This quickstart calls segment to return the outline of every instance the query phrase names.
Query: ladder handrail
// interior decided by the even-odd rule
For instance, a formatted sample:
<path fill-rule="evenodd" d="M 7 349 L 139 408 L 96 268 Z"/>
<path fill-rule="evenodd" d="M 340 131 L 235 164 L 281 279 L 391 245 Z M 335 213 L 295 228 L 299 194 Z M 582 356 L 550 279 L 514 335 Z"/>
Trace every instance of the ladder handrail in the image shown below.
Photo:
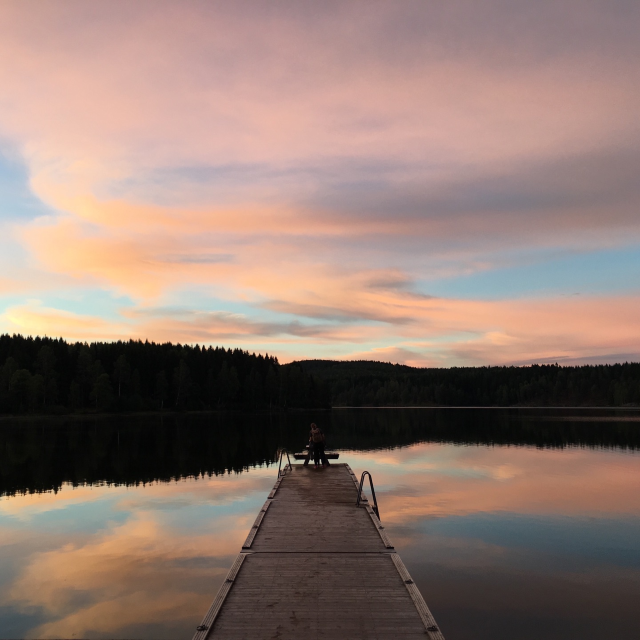
<path fill-rule="evenodd" d="M 280 449 L 277 455 L 279 455 L 279 461 L 278 478 L 286 474 L 287 468 L 292 469 L 291 461 L 290 458 L 289 453 L 287 449 L 283 448 L 284 449 Z M 288 462 L 282 470 L 281 468 L 284 454 L 286 454 Z"/>
<path fill-rule="evenodd" d="M 374 504 L 373 504 L 372 508 L 379 520 L 380 520 L 380 515 L 376 497 L 375 491 L 371 474 L 367 470 L 362 473 L 358 490 L 358 495 L 356 505 L 358 508 L 360 505 L 361 499 L 363 496 L 363 487 L 365 475 L 368 475 L 371 490 Z M 364 499 L 366 500 L 366 496 Z"/>

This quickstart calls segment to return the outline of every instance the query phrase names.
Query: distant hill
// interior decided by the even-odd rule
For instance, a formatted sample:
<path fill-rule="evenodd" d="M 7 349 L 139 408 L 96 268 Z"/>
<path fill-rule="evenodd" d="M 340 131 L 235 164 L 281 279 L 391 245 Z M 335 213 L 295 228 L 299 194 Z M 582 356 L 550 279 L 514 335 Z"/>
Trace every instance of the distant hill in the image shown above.
<path fill-rule="evenodd" d="M 423 370 L 408 365 L 394 364 L 386 362 L 361 360 L 355 361 L 315 360 L 305 360 L 297 362 L 303 369 L 307 373 L 311 374 L 321 379 L 330 379 L 336 376 L 348 375 L 369 376 L 394 376 L 401 373 L 408 374 Z"/>
<path fill-rule="evenodd" d="M 584 366 L 534 365 L 526 367 L 484 367 L 418 368 L 403 365 L 372 361 L 304 360 L 286 366 L 298 366 L 328 388 L 332 406 L 611 406 L 640 405 L 640 363 Z"/>

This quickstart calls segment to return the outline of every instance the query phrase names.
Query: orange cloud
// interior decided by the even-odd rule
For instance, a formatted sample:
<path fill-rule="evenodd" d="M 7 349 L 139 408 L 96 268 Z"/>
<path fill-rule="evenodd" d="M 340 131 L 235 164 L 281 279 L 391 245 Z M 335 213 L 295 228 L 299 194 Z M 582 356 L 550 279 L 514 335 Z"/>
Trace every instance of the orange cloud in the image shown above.
<path fill-rule="evenodd" d="M 125 339 L 129 337 L 128 327 L 121 323 L 111 323 L 99 317 L 79 314 L 41 306 L 37 301 L 30 301 L 26 305 L 11 307 L 0 317 L 4 331 L 30 335 L 69 336 L 72 340 L 89 341 L 101 335 L 107 340 Z"/>
<path fill-rule="evenodd" d="M 266 336 L 287 346 L 284 355 L 307 357 L 320 342 L 332 357 L 369 354 L 419 364 L 496 363 L 560 356 L 579 357 L 629 352 L 636 342 L 634 296 L 594 298 L 583 304 L 544 299 L 497 302 L 429 299 L 412 290 L 411 283 L 522 260 L 517 252 L 615 247 L 638 241 L 637 136 L 638 76 L 632 61 L 636 34 L 625 31 L 632 18 L 618 24 L 622 35 L 612 38 L 596 8 L 581 9 L 581 26 L 600 47 L 582 47 L 580 38 L 557 38 L 548 23 L 574 29 L 574 11 L 565 9 L 527 25 L 539 38 L 512 41 L 509 30 L 495 29 L 506 18 L 498 5 L 485 8 L 375 7 L 357 34 L 343 28 L 361 18 L 359 4 L 347 3 L 339 9 L 308 5 L 289 15 L 257 5 L 248 14 L 228 5 L 162 4 L 152 15 L 136 6 L 115 10 L 110 3 L 52 3 L 36 15 L 17 4 L 3 5 L 0 23 L 0 77 L 5 97 L 0 106 L 1 135 L 24 159 L 33 193 L 52 209 L 50 217 L 15 223 L 15 240 L 29 255 L 18 268 L 0 256 L 0 293 L 24 298 L 7 304 L 2 329 L 101 338 L 124 335 L 191 341 L 231 339 L 264 347 Z M 81 289 L 126 295 L 134 301 L 125 314 L 114 301 L 109 320 L 71 315 L 44 301 L 48 311 L 28 309 L 27 298 Z M 189 318 L 143 319 L 143 311 L 176 306 L 182 294 L 192 296 Z M 200 294 L 217 299 L 217 315 L 199 309 Z"/>
<path fill-rule="evenodd" d="M 304 271 L 299 282 L 274 272 L 272 279 L 255 271 L 263 290 L 249 277 L 252 271 L 250 267 L 239 281 L 230 280 L 238 291 L 245 291 L 248 300 L 258 300 L 269 295 L 289 298 L 291 302 L 280 300 L 276 307 L 303 316 L 302 320 L 278 319 L 266 321 L 240 313 L 208 312 L 182 308 L 144 307 L 122 309 L 118 318 L 108 321 L 96 316 L 82 315 L 48 308 L 34 301 L 7 309 L 1 319 L 3 330 L 66 336 L 79 340 L 132 338 L 197 342 L 231 341 L 255 348 L 266 342 L 284 345 L 341 344 L 342 357 L 349 359 L 368 358 L 409 363 L 419 366 L 442 366 L 474 363 L 483 364 L 526 363 L 571 360 L 587 355 L 593 358 L 626 352 L 640 337 L 637 321 L 640 303 L 635 296 L 600 296 L 508 301 L 471 301 L 421 297 L 402 291 L 380 291 L 362 286 L 362 278 L 335 280 L 328 274 L 315 273 L 309 278 L 317 284 L 312 292 L 305 289 Z M 376 347 L 378 343 L 393 340 L 398 347 Z M 357 351 L 349 345 L 363 345 Z M 291 352 L 293 359 L 299 346 Z"/>

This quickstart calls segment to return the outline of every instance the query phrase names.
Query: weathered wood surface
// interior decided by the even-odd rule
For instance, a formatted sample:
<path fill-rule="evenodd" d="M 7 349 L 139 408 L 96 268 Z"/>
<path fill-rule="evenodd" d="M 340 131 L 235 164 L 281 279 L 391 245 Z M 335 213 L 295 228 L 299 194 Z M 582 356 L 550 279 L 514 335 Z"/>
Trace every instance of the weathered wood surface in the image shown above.
<path fill-rule="evenodd" d="M 428 608 L 400 558 L 394 551 L 382 525 L 366 502 L 356 509 L 357 485 L 349 465 L 335 464 L 321 470 L 295 464 L 284 477 L 279 479 L 258 515 L 243 548 L 193 640 L 213 640 L 325 638 L 350 640 L 365 639 L 444 639 Z"/>

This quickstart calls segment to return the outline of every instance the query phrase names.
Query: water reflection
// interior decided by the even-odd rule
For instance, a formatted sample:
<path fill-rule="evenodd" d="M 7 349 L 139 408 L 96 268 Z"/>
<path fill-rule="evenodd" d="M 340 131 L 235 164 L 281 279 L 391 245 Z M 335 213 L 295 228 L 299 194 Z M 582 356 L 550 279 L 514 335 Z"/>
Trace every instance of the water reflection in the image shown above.
<path fill-rule="evenodd" d="M 196 482 L 192 480 L 131 489 L 106 487 L 75 489 L 65 486 L 57 495 L 29 496 L 0 503 L 1 524 L 0 533 L 5 561 L 1 588 L 4 605 L 0 620 L 3 637 L 90 637 L 190 638 L 195 621 L 201 616 L 224 577 L 273 481 L 272 474 L 262 472 Z"/>
<path fill-rule="evenodd" d="M 421 445 L 379 457 L 356 453 L 352 458 L 354 468 L 369 467 L 380 485 L 379 500 L 385 524 L 448 638 L 640 638 L 640 624 L 636 615 L 640 594 L 640 468 L 638 456 L 615 451 L 569 449 L 560 451 L 519 448 L 454 447 L 446 445 Z"/>
<path fill-rule="evenodd" d="M 358 472 L 366 468 L 374 475 L 383 521 L 449 640 L 496 638 L 640 638 L 636 609 L 640 594 L 640 457 L 636 452 L 640 427 L 633 414 L 470 411 L 384 411 L 340 412 L 314 417 L 326 427 L 333 445 L 343 448 L 342 458 Z M 199 416 L 160 420 L 153 418 L 98 422 L 22 423 L 3 426 L 0 447 L 3 492 L 13 494 L 0 501 L 0 638 L 188 638 L 213 598 L 276 476 L 270 463 L 278 446 L 299 447 L 310 418 L 306 413 L 283 416 Z M 594 423 L 593 416 L 608 418 Z"/>
<path fill-rule="evenodd" d="M 461 444 L 525 445 L 548 448 L 576 446 L 640 450 L 640 417 L 637 413 L 611 410 L 542 410 L 440 409 L 408 410 L 343 410 L 325 413 L 249 414 L 220 414 L 114 417 L 97 419 L 35 420 L 5 421 L 0 424 L 0 495 L 58 490 L 65 481 L 73 485 L 101 483 L 130 485 L 238 471 L 273 462 L 278 446 L 299 450 L 305 441 L 308 425 L 312 420 L 322 424 L 329 436 L 329 445 L 334 448 L 360 450 L 394 448 L 422 442 L 445 442 Z"/>

